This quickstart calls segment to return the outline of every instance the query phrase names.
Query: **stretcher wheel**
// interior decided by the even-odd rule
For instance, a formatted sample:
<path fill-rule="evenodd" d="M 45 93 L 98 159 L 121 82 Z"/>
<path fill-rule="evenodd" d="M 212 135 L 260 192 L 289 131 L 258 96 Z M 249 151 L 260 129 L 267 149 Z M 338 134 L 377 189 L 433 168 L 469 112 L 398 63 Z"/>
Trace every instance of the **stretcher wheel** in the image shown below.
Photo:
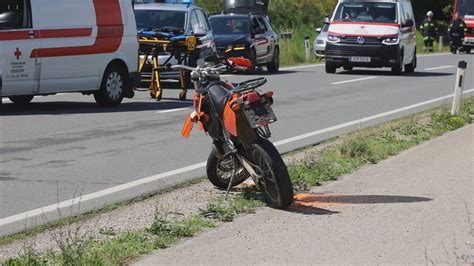
<path fill-rule="evenodd" d="M 154 92 L 156 91 L 150 91 L 150 97 L 159 101 L 161 101 L 162 97 L 162 93 L 161 90 L 157 90 L 159 91 Z"/>
<path fill-rule="evenodd" d="M 183 91 L 182 90 L 179 94 L 179 100 L 183 101 L 187 100 L 186 99 L 187 92 Z"/>

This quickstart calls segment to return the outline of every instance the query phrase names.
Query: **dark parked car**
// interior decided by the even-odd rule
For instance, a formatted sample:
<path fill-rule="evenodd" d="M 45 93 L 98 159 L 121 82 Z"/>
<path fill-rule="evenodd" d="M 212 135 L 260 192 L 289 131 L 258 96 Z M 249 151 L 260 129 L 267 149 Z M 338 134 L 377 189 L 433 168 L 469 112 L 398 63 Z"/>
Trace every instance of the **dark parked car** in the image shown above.
<path fill-rule="evenodd" d="M 224 2 L 224 14 L 209 16 L 214 35 L 214 39 L 218 55 L 228 57 L 244 57 L 252 61 L 255 66 L 266 66 L 269 72 L 278 72 L 280 63 L 280 56 L 278 36 L 274 31 L 266 15 L 267 6 L 249 7 L 238 6 L 238 8 L 230 6 L 228 2 Z M 229 1 L 234 3 L 239 1 Z"/>

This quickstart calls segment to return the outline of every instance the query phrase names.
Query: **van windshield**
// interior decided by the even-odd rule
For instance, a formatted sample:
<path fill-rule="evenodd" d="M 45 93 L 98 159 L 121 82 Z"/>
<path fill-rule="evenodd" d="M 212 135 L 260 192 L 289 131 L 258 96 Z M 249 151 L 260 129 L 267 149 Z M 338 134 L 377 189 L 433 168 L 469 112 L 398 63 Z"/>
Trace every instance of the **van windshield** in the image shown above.
<path fill-rule="evenodd" d="M 210 20 L 211 26 L 215 35 L 241 34 L 249 34 L 250 30 L 249 23 L 249 17 L 236 17 L 230 16 L 228 17 L 211 17 Z"/>
<path fill-rule="evenodd" d="M 334 18 L 334 21 L 364 22 L 395 23 L 397 23 L 397 8 L 395 3 L 368 2 L 358 2 L 356 3 L 341 3 L 339 6 Z"/>
<path fill-rule="evenodd" d="M 458 0 L 457 3 L 456 7 L 456 12 L 460 12 L 458 13 L 462 16 L 466 16 L 468 18 L 474 18 L 474 0 Z"/>
<path fill-rule="evenodd" d="M 164 10 L 135 10 L 135 14 L 137 23 L 137 28 L 139 31 L 143 30 L 148 31 L 152 31 L 175 32 L 184 33 L 185 29 L 186 21 L 186 12 L 182 11 Z"/>

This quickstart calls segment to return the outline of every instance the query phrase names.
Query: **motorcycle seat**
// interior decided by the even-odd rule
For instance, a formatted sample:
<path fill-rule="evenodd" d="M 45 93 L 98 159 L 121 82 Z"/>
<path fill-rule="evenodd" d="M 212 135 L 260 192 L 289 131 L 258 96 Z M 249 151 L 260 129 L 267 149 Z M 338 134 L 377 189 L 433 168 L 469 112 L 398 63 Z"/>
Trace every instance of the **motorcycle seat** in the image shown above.
<path fill-rule="evenodd" d="M 230 98 L 230 91 L 224 86 L 220 83 L 215 83 L 211 85 L 210 84 L 208 91 L 210 97 L 216 111 L 220 116 L 222 116 L 224 112 L 225 107 Z"/>

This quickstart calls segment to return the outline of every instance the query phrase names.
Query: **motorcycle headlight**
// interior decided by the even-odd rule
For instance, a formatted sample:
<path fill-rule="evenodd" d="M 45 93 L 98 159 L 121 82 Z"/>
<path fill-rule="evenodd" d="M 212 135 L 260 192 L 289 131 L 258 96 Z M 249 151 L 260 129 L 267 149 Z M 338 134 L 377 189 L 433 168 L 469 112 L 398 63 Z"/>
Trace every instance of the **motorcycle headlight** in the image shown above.
<path fill-rule="evenodd" d="M 328 40 L 330 42 L 340 42 L 341 40 L 339 36 L 333 35 L 328 35 L 327 41 Z"/>
<path fill-rule="evenodd" d="M 388 45 L 398 45 L 400 40 L 398 36 L 392 36 L 388 37 L 385 37 L 382 42 L 383 44 Z"/>

